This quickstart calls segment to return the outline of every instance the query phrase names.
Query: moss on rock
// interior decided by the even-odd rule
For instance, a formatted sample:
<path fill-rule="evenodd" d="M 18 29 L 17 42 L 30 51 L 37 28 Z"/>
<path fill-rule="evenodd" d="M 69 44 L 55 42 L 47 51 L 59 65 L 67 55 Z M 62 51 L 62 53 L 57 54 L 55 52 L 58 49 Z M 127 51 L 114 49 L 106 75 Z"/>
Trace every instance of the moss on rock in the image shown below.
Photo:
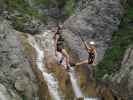
<path fill-rule="evenodd" d="M 126 5 L 124 5 L 125 10 L 124 11 L 124 15 L 122 19 L 121 18 L 121 23 L 119 27 L 119 31 L 114 33 L 112 36 L 112 46 L 106 50 L 106 52 L 103 60 L 96 66 L 95 73 L 95 77 L 97 80 L 101 80 L 105 74 L 108 74 L 108 76 L 113 74 L 118 71 L 119 71 L 119 70 L 121 66 L 121 62 L 124 55 L 125 50 L 127 49 L 129 45 L 133 43 L 133 6 L 130 5 L 132 4 L 128 4 L 129 0 L 125 1 Z"/>

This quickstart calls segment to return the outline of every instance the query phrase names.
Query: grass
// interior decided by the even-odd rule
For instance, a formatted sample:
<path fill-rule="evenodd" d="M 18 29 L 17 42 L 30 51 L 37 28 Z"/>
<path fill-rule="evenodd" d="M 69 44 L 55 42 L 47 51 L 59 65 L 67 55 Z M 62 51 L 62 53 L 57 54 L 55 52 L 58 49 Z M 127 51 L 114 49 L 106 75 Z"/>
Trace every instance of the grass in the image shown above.
<path fill-rule="evenodd" d="M 128 48 L 130 44 L 133 44 L 133 6 L 129 5 L 125 7 L 125 13 L 122 20 L 120 25 L 119 27 L 119 31 L 114 33 L 112 37 L 112 47 L 106 50 L 106 52 L 104 58 L 96 67 L 95 72 L 95 76 L 97 80 L 101 80 L 102 77 L 106 74 L 110 75 L 118 71 L 119 71 L 121 65 L 120 64 L 121 62 L 126 49 Z"/>

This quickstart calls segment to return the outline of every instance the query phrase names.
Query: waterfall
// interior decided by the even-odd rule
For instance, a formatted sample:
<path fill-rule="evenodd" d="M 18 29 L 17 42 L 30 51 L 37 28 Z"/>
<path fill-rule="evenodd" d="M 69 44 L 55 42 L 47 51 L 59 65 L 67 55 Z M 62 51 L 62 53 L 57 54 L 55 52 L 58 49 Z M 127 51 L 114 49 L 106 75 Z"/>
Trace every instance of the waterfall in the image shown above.
<path fill-rule="evenodd" d="M 72 87 L 74 91 L 76 98 L 84 98 L 84 100 L 98 100 L 98 98 L 85 97 L 82 92 L 79 86 L 75 75 L 74 68 L 70 68 L 70 72 L 69 73 L 72 85 Z"/>
<path fill-rule="evenodd" d="M 76 98 L 78 98 L 83 97 L 83 93 L 81 91 L 76 79 L 74 70 L 75 69 L 71 68 L 69 73 L 72 85 L 72 87 L 74 91 Z"/>
<path fill-rule="evenodd" d="M 60 93 L 57 79 L 51 74 L 53 73 L 48 73 L 47 69 L 44 64 L 44 57 L 45 53 L 44 55 L 45 52 L 43 51 L 47 50 L 45 51 L 51 50 L 50 52 L 50 53 L 54 51 L 51 51 L 54 50 L 53 41 L 51 41 L 52 38 L 50 34 L 50 31 L 45 31 L 43 35 L 38 35 L 38 37 L 43 38 L 44 42 L 43 40 L 42 44 L 45 49 L 46 50 L 41 50 L 41 49 L 33 36 L 29 35 L 27 36 L 29 37 L 28 40 L 30 44 L 33 48 L 35 48 L 37 54 L 36 63 L 37 66 L 40 71 L 42 72 L 44 79 L 47 83 L 50 94 L 53 98 L 55 100 L 63 100 L 63 96 L 59 95 L 62 93 Z M 97 98 L 85 97 L 82 92 L 79 85 L 78 84 L 74 69 L 75 68 L 70 68 L 70 72 L 68 72 L 70 77 L 71 82 L 73 90 L 75 94 L 75 97 L 78 98 L 84 98 L 84 100 L 98 100 Z M 57 60 L 58 62 L 60 58 L 61 60 L 62 54 L 58 52 Z M 66 66 L 65 60 L 66 60 L 64 57 L 63 65 Z"/>
<path fill-rule="evenodd" d="M 84 98 L 84 100 L 98 100 L 98 98 L 85 97 L 82 92 L 79 85 L 78 86 L 77 77 L 76 79 L 74 68 L 71 67 L 69 73 L 68 71 L 70 78 L 73 90 L 75 94 L 76 98 Z M 59 60 L 61 59 L 63 55 L 61 53 L 57 52 L 57 61 L 61 61 Z M 67 66 L 66 65 L 65 59 L 66 61 L 65 57 L 62 63 L 63 66 Z"/>
<path fill-rule="evenodd" d="M 56 79 L 52 74 L 53 73 L 48 73 L 47 69 L 45 68 L 44 61 L 44 52 L 45 51 L 41 50 L 34 37 L 30 35 L 28 35 L 29 38 L 28 39 L 31 46 L 35 48 L 37 54 L 36 63 L 37 66 L 40 71 L 42 72 L 44 79 L 47 83 L 50 94 L 54 100 L 61 100 L 64 99 L 60 96 L 58 83 Z"/>
<path fill-rule="evenodd" d="M 84 100 L 99 100 L 98 98 L 90 98 L 90 97 L 85 97 Z M 102 100 L 100 99 L 100 100 Z"/>
<path fill-rule="evenodd" d="M 75 94 L 76 98 L 83 97 L 84 97 L 82 92 L 81 91 L 79 86 L 77 82 L 77 80 L 75 76 L 74 68 L 70 68 L 70 70 L 69 74 L 72 86 L 73 90 Z M 60 59 L 62 59 L 62 55 L 63 56 L 60 52 L 57 52 L 57 60 L 59 63 Z M 65 57 L 62 63 L 63 66 L 66 67 L 66 60 Z"/>

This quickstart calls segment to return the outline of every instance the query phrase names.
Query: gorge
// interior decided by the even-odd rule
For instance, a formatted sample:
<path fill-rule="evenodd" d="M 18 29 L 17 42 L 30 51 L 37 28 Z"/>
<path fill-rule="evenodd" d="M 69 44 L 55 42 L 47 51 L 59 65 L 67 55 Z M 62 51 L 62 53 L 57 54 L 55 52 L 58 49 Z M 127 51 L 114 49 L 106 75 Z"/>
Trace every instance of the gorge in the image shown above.
<path fill-rule="evenodd" d="M 133 0 L 0 0 L 0 100 L 133 100 L 133 32 Z M 58 58 L 55 55 L 55 50 L 53 38 L 55 29 L 56 31 L 57 24 L 63 24 L 62 34 L 64 41 L 65 46 L 65 50 L 69 53 L 70 59 L 74 64 L 82 60 L 87 59 L 88 55 L 79 37 L 81 35 L 84 40 L 88 43 L 92 40 L 96 42 L 96 65 L 90 65 L 84 64 L 80 66 L 71 67 L 69 72 L 61 65 L 57 63 Z"/>

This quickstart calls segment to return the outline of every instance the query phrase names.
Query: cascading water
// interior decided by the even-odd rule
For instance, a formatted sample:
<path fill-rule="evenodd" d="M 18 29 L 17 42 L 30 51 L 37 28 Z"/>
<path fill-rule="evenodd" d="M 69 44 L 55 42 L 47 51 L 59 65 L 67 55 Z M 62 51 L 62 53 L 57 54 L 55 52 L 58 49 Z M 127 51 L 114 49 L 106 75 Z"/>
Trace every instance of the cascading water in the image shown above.
<path fill-rule="evenodd" d="M 74 68 L 71 67 L 69 73 L 70 78 L 73 90 L 75 94 L 76 98 L 84 98 L 84 100 L 99 100 L 97 98 L 85 97 L 82 92 L 79 85 L 78 86 L 77 77 L 76 79 Z M 63 55 L 61 53 L 57 52 L 57 61 L 60 61 L 60 58 L 61 60 Z M 65 59 L 66 61 L 65 57 L 62 63 L 63 66 L 66 66 L 66 63 Z"/>
<path fill-rule="evenodd" d="M 76 98 L 84 97 L 77 82 L 75 75 L 74 68 L 70 68 L 70 70 L 69 74 L 72 86 L 73 90 L 75 94 Z M 59 63 L 60 59 L 62 59 L 63 55 L 59 52 L 57 52 L 57 60 Z M 64 58 L 63 62 L 62 60 L 62 64 L 66 69 L 67 64 L 66 66 L 66 59 Z"/>
<path fill-rule="evenodd" d="M 70 72 L 69 73 L 72 85 L 76 98 L 84 98 L 84 100 L 99 100 L 96 98 L 85 97 L 82 92 L 77 82 L 77 80 L 75 76 L 74 68 L 70 68 Z"/>
<path fill-rule="evenodd" d="M 83 95 L 77 82 L 75 75 L 74 69 L 72 68 L 71 68 L 69 73 L 72 85 L 76 98 L 84 97 L 83 96 Z"/>
<path fill-rule="evenodd" d="M 34 37 L 30 35 L 28 35 L 29 38 L 28 39 L 31 46 L 35 48 L 37 55 L 37 56 L 36 60 L 37 58 L 36 62 L 38 69 L 42 72 L 44 79 L 47 83 L 50 94 L 52 96 L 53 100 L 63 100 L 63 97 L 60 96 L 58 83 L 56 79 L 53 77 L 52 73 L 48 73 L 46 67 L 45 69 L 44 60 L 44 51 L 40 49 L 40 48 L 37 43 Z"/>

